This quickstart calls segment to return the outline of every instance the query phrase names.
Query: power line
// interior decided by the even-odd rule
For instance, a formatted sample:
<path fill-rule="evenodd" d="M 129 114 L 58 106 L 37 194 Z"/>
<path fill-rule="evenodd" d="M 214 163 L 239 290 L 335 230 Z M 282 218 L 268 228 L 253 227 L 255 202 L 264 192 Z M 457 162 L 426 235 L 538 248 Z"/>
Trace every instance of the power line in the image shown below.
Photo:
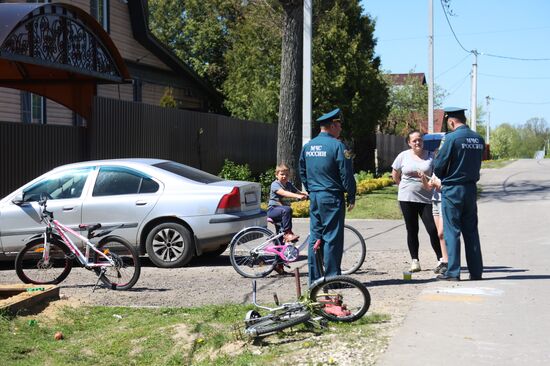
<path fill-rule="evenodd" d="M 497 55 L 486 53 L 478 53 L 481 55 L 497 58 L 506 59 L 518 61 L 550 61 L 550 58 L 524 58 L 507 56 Z"/>
<path fill-rule="evenodd" d="M 459 65 L 471 55 L 469 54 L 468 54 L 456 64 L 450 68 L 445 71 L 441 73 L 437 76 L 435 78 L 437 79 L 448 72 L 455 68 Z"/>
<path fill-rule="evenodd" d="M 550 104 L 550 101 L 546 102 L 526 102 L 510 101 L 508 100 L 491 97 L 489 98 L 492 100 L 513 104 L 532 105 L 546 105 Z"/>
<path fill-rule="evenodd" d="M 444 5 L 443 4 L 443 0 L 440 0 L 440 3 L 442 7 L 445 17 L 450 28 L 455 39 L 460 46 L 464 51 L 468 53 L 472 53 L 472 51 L 467 50 L 461 43 L 457 37 L 452 26 L 448 17 L 447 12 Z"/>
<path fill-rule="evenodd" d="M 470 51 L 465 48 L 459 40 L 452 26 L 448 16 L 447 11 L 443 3 L 444 0 L 439 0 L 442 7 L 445 17 L 453 35 L 455 39 L 459 45 L 465 52 L 472 53 L 476 53 L 480 55 L 491 57 L 511 60 L 520 61 L 550 61 L 550 58 L 526 58 L 507 56 L 498 55 L 487 53 L 481 53 L 474 50 Z"/>
<path fill-rule="evenodd" d="M 545 80 L 550 79 L 550 77 L 524 77 L 514 76 L 498 75 L 482 73 L 479 73 L 479 75 L 487 76 L 496 78 L 511 79 L 530 80 Z"/>
<path fill-rule="evenodd" d="M 504 33 L 515 32 L 526 31 L 535 30 L 546 29 L 550 28 L 550 27 L 546 26 L 542 27 L 539 27 L 521 28 L 514 29 L 500 30 L 481 32 L 461 33 L 461 35 L 478 35 L 487 34 Z"/>
<path fill-rule="evenodd" d="M 447 96 L 447 97 L 453 94 L 459 90 L 464 84 L 464 83 L 471 75 L 470 71 L 466 76 L 453 85 L 451 88 L 452 89 L 454 88 L 454 90 L 448 93 Z M 460 85 L 456 86 L 459 83 L 460 83 Z M 455 89 L 455 86 L 457 87 Z"/>

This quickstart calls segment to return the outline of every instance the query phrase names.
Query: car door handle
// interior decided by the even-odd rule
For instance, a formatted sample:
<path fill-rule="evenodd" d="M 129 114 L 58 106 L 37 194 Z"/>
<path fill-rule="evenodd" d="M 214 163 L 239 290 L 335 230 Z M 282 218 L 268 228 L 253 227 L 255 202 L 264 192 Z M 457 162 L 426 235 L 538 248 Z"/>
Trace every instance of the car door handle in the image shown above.
<path fill-rule="evenodd" d="M 135 204 L 138 206 L 143 206 L 147 204 L 147 201 L 138 200 Z"/>
<path fill-rule="evenodd" d="M 65 206 L 61 209 L 64 211 L 72 211 L 74 208 L 74 206 Z"/>

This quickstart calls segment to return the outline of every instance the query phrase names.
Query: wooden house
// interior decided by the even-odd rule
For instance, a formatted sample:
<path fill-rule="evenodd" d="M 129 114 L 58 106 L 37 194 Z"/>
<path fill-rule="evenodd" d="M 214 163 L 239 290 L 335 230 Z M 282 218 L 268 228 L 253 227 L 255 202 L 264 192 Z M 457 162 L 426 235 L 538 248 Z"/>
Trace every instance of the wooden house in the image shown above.
<path fill-rule="evenodd" d="M 161 98 L 170 89 L 178 108 L 188 110 L 206 112 L 219 112 L 222 101 L 221 95 L 208 83 L 177 57 L 152 35 L 148 27 L 147 0 L 64 0 L 63 4 L 77 7 L 94 17 L 111 39 L 127 67 L 129 78 L 122 83 L 98 83 L 95 87 L 94 95 L 120 100 L 139 102 L 155 105 L 159 105 Z M 12 88 L 0 87 L 0 121 L 81 126 L 87 122 L 76 112 L 54 101 L 31 92 Z M 55 3 L 47 0 L 39 1 L 0 1 L 0 3 Z"/>

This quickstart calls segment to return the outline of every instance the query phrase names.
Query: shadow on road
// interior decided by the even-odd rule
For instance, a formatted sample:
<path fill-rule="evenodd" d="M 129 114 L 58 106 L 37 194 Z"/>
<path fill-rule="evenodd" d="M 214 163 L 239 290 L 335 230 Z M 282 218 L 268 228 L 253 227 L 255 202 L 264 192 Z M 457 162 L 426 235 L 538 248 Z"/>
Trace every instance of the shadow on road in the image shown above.
<path fill-rule="evenodd" d="M 535 182 L 528 180 L 516 180 L 512 182 L 509 180 L 514 176 L 512 175 L 505 179 L 502 183 L 494 184 L 482 184 L 483 190 L 480 195 L 479 202 L 501 201 L 512 202 L 523 202 L 545 200 L 550 200 L 550 182 Z"/>

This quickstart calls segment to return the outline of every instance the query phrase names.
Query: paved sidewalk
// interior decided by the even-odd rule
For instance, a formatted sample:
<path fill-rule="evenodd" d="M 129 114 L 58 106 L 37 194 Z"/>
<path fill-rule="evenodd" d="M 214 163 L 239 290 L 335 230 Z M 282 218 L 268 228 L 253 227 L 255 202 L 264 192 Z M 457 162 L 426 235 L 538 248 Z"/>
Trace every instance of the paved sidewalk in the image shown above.
<path fill-rule="evenodd" d="M 389 348 L 376 364 L 383 366 L 404 365 L 410 366 L 421 365 L 471 366 L 484 365 L 550 365 L 550 160 L 520 160 L 504 168 L 483 170 L 481 181 L 483 192 L 479 201 L 479 225 L 485 269 L 484 281 L 469 281 L 463 253 L 463 270 L 461 283 L 429 282 L 411 308 L 402 326 L 390 342 Z"/>

